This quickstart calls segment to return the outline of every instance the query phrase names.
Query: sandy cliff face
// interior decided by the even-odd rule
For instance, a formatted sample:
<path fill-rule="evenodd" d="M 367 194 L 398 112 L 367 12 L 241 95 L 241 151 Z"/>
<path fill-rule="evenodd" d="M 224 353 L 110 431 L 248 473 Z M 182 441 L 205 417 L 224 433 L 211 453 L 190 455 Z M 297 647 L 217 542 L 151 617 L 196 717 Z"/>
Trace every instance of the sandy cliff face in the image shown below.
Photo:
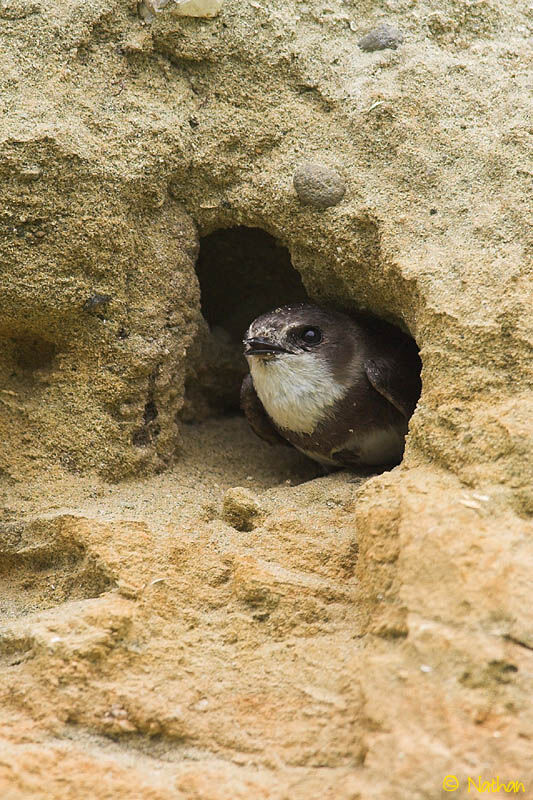
<path fill-rule="evenodd" d="M 0 535 L 0 645 L 2 745 L 0 784 L 5 798 L 85 798 L 435 798 L 449 773 L 460 781 L 455 796 L 467 796 L 468 776 L 521 781 L 531 788 L 532 534 L 531 185 L 527 4 L 508 0 L 426 2 L 225 2 L 218 16 L 189 18 L 116 0 L 61 2 L 0 0 L 0 262 L 0 429 L 3 520 Z M 212 416 L 235 403 L 231 386 L 243 371 L 236 344 L 243 321 L 273 303 L 306 295 L 320 303 L 367 309 L 410 330 L 422 350 L 423 388 L 401 467 L 368 480 L 341 473 L 323 478 L 298 454 L 258 442 L 239 418 Z"/>

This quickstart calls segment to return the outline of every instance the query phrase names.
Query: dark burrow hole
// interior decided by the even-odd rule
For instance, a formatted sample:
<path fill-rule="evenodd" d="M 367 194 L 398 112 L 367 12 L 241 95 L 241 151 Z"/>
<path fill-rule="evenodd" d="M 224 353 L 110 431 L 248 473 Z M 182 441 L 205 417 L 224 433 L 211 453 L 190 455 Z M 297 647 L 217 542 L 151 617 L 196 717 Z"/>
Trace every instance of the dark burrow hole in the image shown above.
<path fill-rule="evenodd" d="M 209 326 L 210 336 L 202 342 L 202 352 L 195 371 L 188 383 L 186 406 L 183 416 L 184 421 L 197 421 L 212 415 L 239 413 L 239 391 L 242 380 L 248 370 L 243 354 L 242 340 L 247 327 L 257 316 L 279 305 L 295 302 L 310 301 L 299 274 L 292 265 L 289 251 L 272 236 L 260 228 L 239 226 L 233 228 L 217 230 L 201 239 L 199 256 L 196 268 L 200 284 L 202 313 Z"/>
<path fill-rule="evenodd" d="M 29 373 L 39 370 L 48 370 L 52 368 L 53 363 L 57 350 L 56 345 L 38 336 L 26 336 L 28 337 L 12 338 L 11 340 L 12 350 L 11 354 L 15 371 L 16 370 Z"/>
<path fill-rule="evenodd" d="M 18 391 L 34 390 L 37 385 L 45 385 L 49 375 L 55 367 L 55 361 L 58 351 L 56 344 L 36 334 L 28 333 L 17 336 L 0 335 L 0 380 L 13 387 Z"/>
<path fill-rule="evenodd" d="M 152 443 L 155 438 L 160 434 L 160 426 L 156 421 L 158 417 L 158 410 L 152 396 L 145 405 L 143 416 L 143 425 L 132 433 L 132 443 L 138 447 L 146 447 Z"/>
<path fill-rule="evenodd" d="M 309 299 L 299 274 L 292 265 L 289 251 L 263 229 L 240 226 L 234 228 L 219 230 L 202 238 L 197 266 L 197 273 L 200 280 L 202 312 L 211 329 L 220 327 L 227 331 L 240 346 L 244 332 L 254 318 L 273 307 L 290 302 L 305 301 Z"/>
<path fill-rule="evenodd" d="M 209 335 L 205 334 L 186 388 L 186 401 L 183 417 L 184 422 L 198 422 L 210 416 L 240 413 L 239 394 L 242 381 L 249 370 L 243 354 L 243 335 L 250 324 L 257 316 L 280 305 L 301 302 L 315 302 L 308 295 L 298 272 L 292 265 L 289 250 L 263 229 L 239 226 L 233 228 L 217 230 L 201 239 L 197 270 L 201 291 L 201 309 L 209 328 Z M 400 347 L 418 351 L 415 341 L 394 325 L 367 314 L 357 314 L 363 324 L 398 341 Z M 356 313 L 353 308 L 337 308 L 350 315 Z"/>

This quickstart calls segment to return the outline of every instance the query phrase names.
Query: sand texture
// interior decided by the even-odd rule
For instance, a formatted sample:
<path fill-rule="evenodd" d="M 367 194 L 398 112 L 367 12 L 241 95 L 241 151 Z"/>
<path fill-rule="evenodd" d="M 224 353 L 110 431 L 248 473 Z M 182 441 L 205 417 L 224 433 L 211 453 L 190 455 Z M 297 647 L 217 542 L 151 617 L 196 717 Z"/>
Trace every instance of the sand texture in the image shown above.
<path fill-rule="evenodd" d="M 227 0 L 188 8 L 211 16 L 180 16 L 173 4 L 110 0 L 0 0 L 0 797 L 4 800 L 420 800 L 468 796 L 468 777 L 521 782 L 533 792 L 533 611 L 533 359 L 531 178 L 531 20 L 529 4 L 520 0 L 306 0 Z M 259 442 L 236 411 L 244 367 L 239 340 L 252 318 L 277 303 L 307 298 L 339 308 L 367 310 L 409 331 L 421 348 L 423 388 L 401 466 L 378 476 L 323 472 L 293 449 Z M 456 792 L 443 791 L 446 775 L 458 776 Z"/>

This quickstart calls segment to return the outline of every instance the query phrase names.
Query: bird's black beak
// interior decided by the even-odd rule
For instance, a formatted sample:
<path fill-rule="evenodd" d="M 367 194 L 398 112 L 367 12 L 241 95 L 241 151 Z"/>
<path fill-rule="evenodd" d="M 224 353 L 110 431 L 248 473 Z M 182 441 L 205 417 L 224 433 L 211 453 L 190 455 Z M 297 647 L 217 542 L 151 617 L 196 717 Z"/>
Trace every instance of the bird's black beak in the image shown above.
<path fill-rule="evenodd" d="M 284 353 L 289 352 L 281 346 L 262 337 L 257 337 L 244 340 L 245 348 L 244 354 L 247 356 L 256 355 L 273 355 L 277 353 Z"/>

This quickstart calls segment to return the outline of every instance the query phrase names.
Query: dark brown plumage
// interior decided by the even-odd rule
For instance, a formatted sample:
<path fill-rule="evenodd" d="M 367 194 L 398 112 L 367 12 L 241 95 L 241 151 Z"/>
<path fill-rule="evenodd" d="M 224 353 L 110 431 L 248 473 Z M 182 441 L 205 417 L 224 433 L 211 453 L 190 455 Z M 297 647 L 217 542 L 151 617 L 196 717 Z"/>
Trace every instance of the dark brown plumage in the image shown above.
<path fill-rule="evenodd" d="M 242 383 L 241 405 L 254 432 L 270 443 L 288 442 L 322 464 L 344 466 L 393 464 L 401 460 L 407 426 L 420 394 L 420 360 L 415 342 L 393 326 L 350 316 L 310 305 L 301 304 L 279 308 L 261 316 L 252 323 L 245 337 L 245 352 L 251 372 Z"/>

